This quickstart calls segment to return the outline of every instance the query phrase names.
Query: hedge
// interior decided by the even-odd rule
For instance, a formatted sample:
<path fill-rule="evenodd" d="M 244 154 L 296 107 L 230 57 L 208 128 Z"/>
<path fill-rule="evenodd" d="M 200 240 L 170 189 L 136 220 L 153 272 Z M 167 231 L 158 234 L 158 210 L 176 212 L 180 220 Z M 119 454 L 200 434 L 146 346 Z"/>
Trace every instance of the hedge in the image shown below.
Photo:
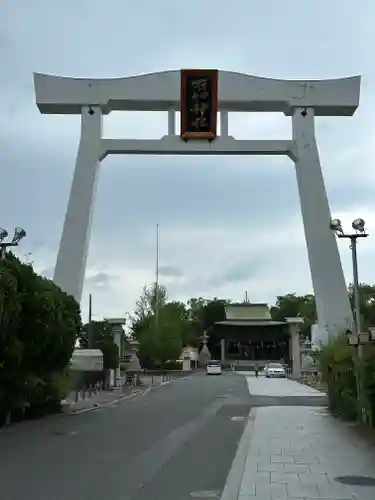
<path fill-rule="evenodd" d="M 372 344 L 365 344 L 362 348 L 362 360 L 358 359 L 356 347 L 350 346 L 346 335 L 343 334 L 323 348 L 320 353 L 320 364 L 323 381 L 326 385 L 329 402 L 329 407 L 332 413 L 346 420 L 351 420 L 362 419 L 362 408 L 364 409 L 365 419 L 370 426 L 373 426 L 375 411 L 375 346 Z M 358 400 L 358 393 L 360 393 L 362 400 L 360 404 Z M 359 383 L 362 389 L 359 392 Z"/>
<path fill-rule="evenodd" d="M 60 402 L 67 390 L 69 382 L 69 373 L 67 368 L 73 352 L 77 335 L 81 327 L 80 308 L 74 298 L 65 293 L 51 281 L 35 273 L 31 265 L 23 264 L 12 253 L 7 253 L 5 259 L 0 261 L 0 425 L 11 418 L 16 419 L 39 416 L 59 409 Z"/>

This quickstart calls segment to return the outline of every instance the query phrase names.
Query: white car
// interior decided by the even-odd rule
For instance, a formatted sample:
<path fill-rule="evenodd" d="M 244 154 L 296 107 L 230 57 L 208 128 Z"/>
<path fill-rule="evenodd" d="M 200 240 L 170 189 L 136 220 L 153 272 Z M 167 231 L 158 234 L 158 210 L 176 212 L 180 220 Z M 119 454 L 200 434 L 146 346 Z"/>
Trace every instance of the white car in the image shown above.
<path fill-rule="evenodd" d="M 267 365 L 266 366 L 264 372 L 265 372 L 265 376 L 268 378 L 274 377 L 285 378 L 286 376 L 286 372 L 282 364 L 278 363 L 271 363 Z"/>
<path fill-rule="evenodd" d="M 209 375 L 213 374 L 214 375 L 221 375 L 222 373 L 222 367 L 220 362 L 215 360 L 210 360 L 212 361 L 207 362 L 206 367 L 206 374 Z"/>

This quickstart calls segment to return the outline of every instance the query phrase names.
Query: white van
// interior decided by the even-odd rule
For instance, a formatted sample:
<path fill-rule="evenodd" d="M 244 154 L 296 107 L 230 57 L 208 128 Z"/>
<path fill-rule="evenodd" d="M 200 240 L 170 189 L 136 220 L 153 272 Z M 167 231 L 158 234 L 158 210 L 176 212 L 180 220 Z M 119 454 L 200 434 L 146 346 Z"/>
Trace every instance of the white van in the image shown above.
<path fill-rule="evenodd" d="M 222 367 L 220 362 L 215 360 L 210 360 L 212 361 L 208 361 L 206 365 L 206 374 L 209 375 L 211 374 L 220 375 L 222 374 Z"/>

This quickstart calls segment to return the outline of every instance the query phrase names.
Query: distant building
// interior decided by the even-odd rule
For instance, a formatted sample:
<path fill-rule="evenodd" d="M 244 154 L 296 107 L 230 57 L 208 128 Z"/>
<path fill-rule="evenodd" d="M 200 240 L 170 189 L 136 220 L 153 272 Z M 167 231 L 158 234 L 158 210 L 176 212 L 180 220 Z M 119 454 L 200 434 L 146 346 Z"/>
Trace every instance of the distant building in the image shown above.
<path fill-rule="evenodd" d="M 250 362 L 265 361 L 281 361 L 288 362 L 290 358 L 289 339 L 289 326 L 287 322 L 273 321 L 268 304 L 264 303 L 255 303 L 243 302 L 245 303 L 230 304 L 226 306 L 226 320 L 217 322 L 214 326 L 214 338 L 219 338 L 220 346 L 215 345 L 216 351 L 220 350 L 220 356 L 221 360 L 230 362 L 237 361 L 246 361 Z"/>

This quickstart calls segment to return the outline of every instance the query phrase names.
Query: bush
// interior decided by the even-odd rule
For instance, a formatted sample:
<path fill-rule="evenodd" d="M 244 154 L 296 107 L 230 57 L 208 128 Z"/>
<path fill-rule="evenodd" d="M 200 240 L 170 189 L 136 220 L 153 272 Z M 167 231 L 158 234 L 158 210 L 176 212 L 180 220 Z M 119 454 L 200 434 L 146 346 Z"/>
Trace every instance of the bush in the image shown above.
<path fill-rule="evenodd" d="M 362 348 L 362 355 L 361 360 L 358 360 L 356 348 L 348 345 L 347 335 L 343 334 L 323 348 L 319 358 L 322 372 L 323 380 L 326 384 L 328 392 L 329 406 L 332 413 L 348 420 L 354 420 L 360 417 L 362 412 L 362 406 L 365 410 L 367 422 L 372 426 L 374 425 L 375 405 L 375 346 L 372 344 L 365 344 Z M 361 405 L 358 400 L 358 386 L 359 382 L 361 385 Z"/>
<path fill-rule="evenodd" d="M 368 344 L 363 347 L 363 353 L 361 365 L 361 371 L 362 391 L 364 402 L 366 406 L 368 423 L 373 427 L 374 426 L 375 404 L 375 346 L 372 344 Z"/>
<path fill-rule="evenodd" d="M 354 361 L 355 349 L 348 345 L 347 335 L 343 334 L 322 348 L 319 358 L 323 381 L 327 387 L 329 402 L 329 406 L 332 413 L 341 417 L 347 420 L 354 420 L 358 414 L 356 374 Z"/>
<path fill-rule="evenodd" d="M 165 362 L 163 367 L 165 370 L 169 370 L 174 371 L 182 370 L 182 362 L 174 361 L 168 361 L 166 362 Z"/>
<path fill-rule="evenodd" d="M 79 306 L 74 298 L 65 293 L 51 281 L 36 274 L 30 265 L 23 264 L 9 252 L 0 264 L 0 426 L 11 413 L 16 420 L 26 416 L 37 416 L 57 410 L 66 390 L 69 377 L 67 368 L 73 352 L 77 334 L 81 327 L 81 322 Z"/>

